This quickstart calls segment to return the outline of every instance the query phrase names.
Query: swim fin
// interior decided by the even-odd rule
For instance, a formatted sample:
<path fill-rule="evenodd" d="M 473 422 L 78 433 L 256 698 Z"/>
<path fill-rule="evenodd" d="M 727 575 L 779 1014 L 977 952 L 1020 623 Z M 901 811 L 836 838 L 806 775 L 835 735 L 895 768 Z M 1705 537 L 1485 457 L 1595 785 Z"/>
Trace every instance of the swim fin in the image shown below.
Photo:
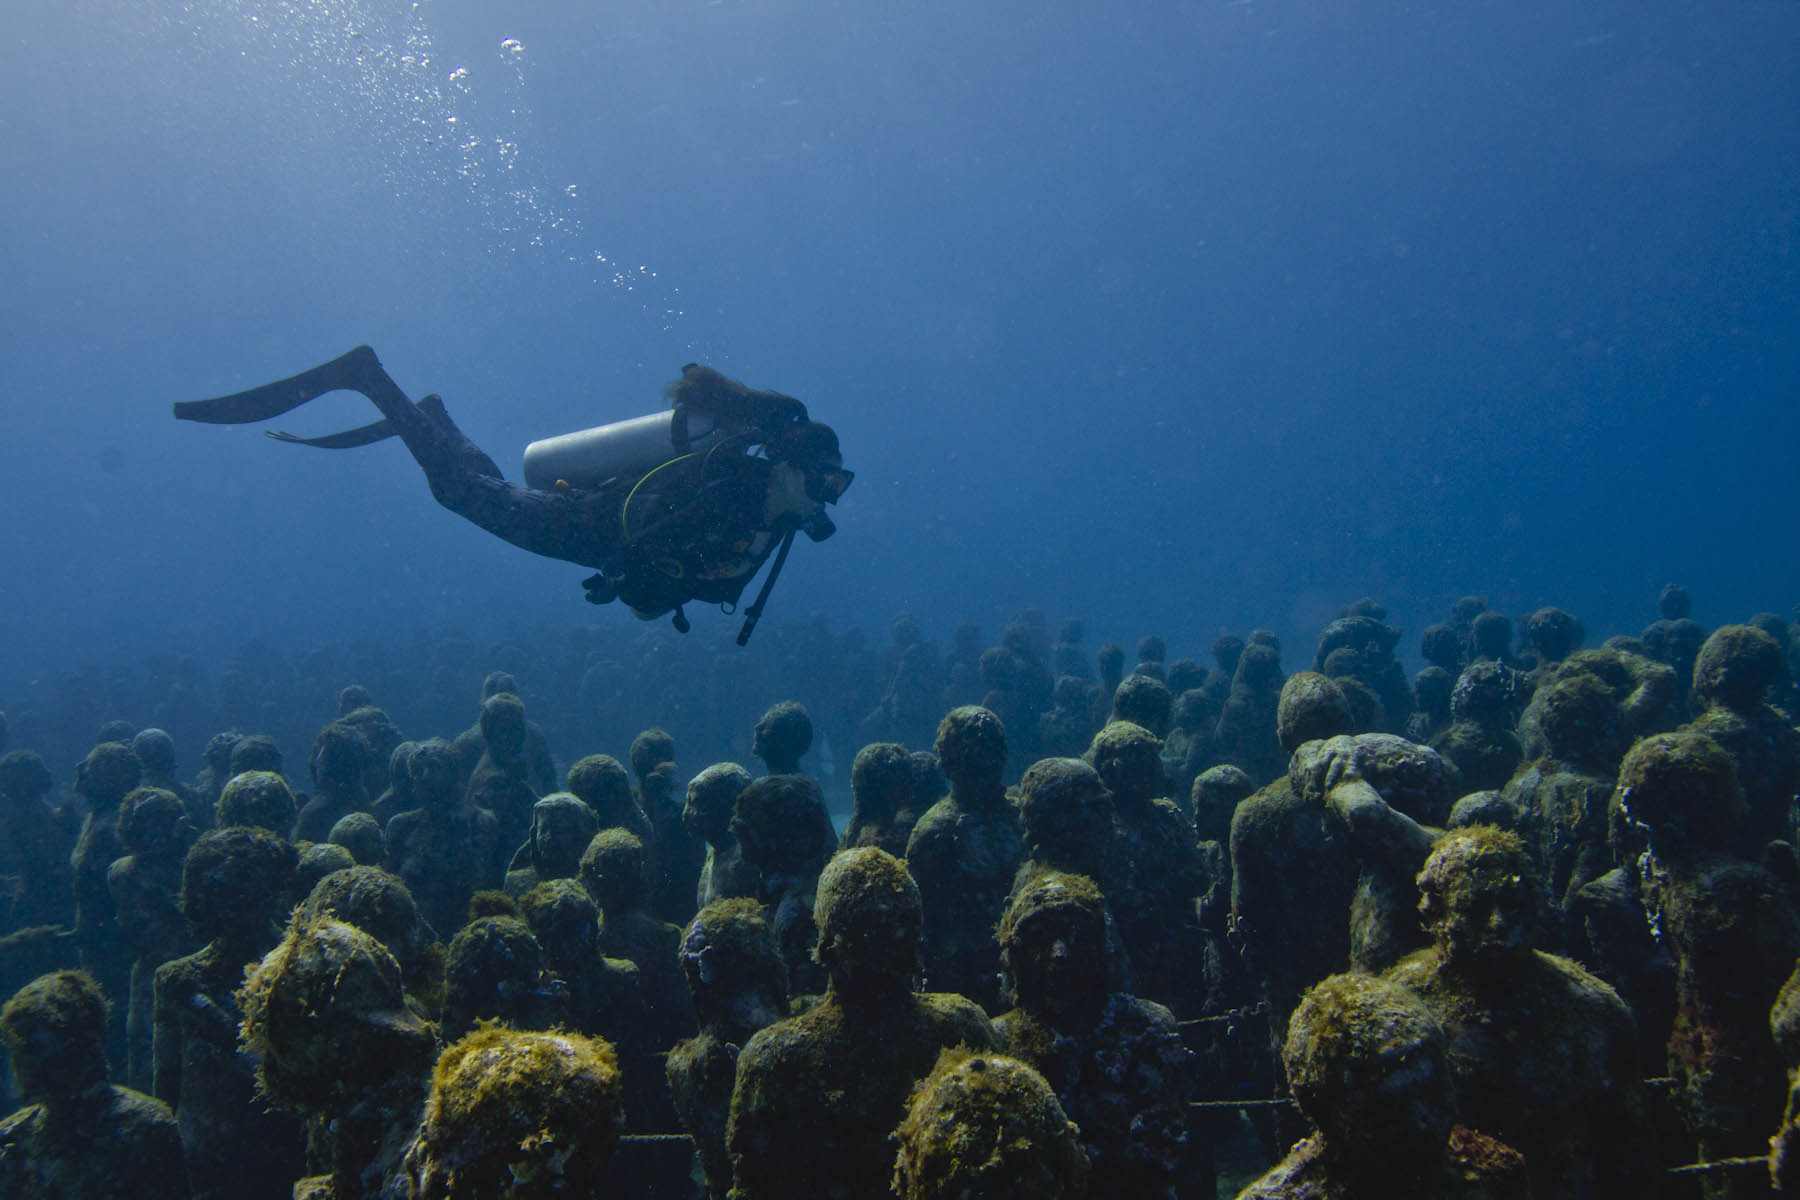
<path fill-rule="evenodd" d="M 335 390 L 354 390 L 374 399 L 370 389 L 397 390 L 382 368 L 371 347 L 363 344 L 335 359 L 292 377 L 238 393 L 206 400 L 174 403 L 173 408 L 175 418 L 205 423 L 232 424 L 256 422 L 284 414 L 320 396 Z"/>
<path fill-rule="evenodd" d="M 398 432 L 390 421 L 385 419 L 336 434 L 307 438 L 282 431 L 267 431 L 266 436 L 285 443 L 332 449 L 352 448 L 371 444 L 396 436 Z M 441 396 L 434 393 L 421 399 L 416 406 L 436 420 L 448 421 Z"/>

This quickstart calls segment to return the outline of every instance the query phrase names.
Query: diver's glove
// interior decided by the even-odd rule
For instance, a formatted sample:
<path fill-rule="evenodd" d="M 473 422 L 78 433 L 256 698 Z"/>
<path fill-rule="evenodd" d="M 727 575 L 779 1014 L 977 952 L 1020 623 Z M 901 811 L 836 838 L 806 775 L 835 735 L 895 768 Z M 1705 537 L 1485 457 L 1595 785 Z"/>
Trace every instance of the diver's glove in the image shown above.
<path fill-rule="evenodd" d="M 821 506 L 802 522 L 799 527 L 813 542 L 817 543 L 826 540 L 835 534 L 838 528 Z"/>
<path fill-rule="evenodd" d="M 586 594 L 585 598 L 589 603 L 600 605 L 610 603 L 616 599 L 618 594 L 614 581 L 608 579 L 604 573 L 596 573 L 581 582 Z"/>

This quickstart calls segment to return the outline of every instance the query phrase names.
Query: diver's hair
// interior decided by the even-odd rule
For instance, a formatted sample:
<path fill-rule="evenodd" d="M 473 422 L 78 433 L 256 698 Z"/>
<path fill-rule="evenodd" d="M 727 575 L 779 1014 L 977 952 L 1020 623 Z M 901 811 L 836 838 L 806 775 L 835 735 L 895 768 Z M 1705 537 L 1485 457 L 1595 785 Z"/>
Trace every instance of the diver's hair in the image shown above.
<path fill-rule="evenodd" d="M 806 406 L 797 399 L 777 392 L 753 389 L 707 366 L 691 363 L 684 366 L 681 378 L 670 383 L 664 390 L 672 408 L 691 407 L 695 410 L 713 415 L 719 423 L 732 427 L 770 430 L 808 419 Z"/>

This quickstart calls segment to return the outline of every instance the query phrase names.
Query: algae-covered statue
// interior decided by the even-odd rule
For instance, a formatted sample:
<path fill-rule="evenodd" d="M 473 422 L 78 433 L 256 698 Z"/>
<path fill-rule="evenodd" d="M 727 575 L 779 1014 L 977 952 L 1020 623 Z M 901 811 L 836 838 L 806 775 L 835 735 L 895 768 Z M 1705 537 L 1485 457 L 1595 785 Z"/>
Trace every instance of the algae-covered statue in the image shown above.
<path fill-rule="evenodd" d="M 1620 771 L 1618 798 L 1627 817 L 1646 829 L 1650 848 L 1639 866 L 1643 910 L 1675 965 L 1675 1016 L 1668 1044 L 1669 1073 L 1675 1078 L 1674 1099 L 1703 1159 L 1758 1154 L 1779 1119 L 1787 1089 L 1781 1061 L 1769 1027 L 1769 1013 L 1800 952 L 1800 916 L 1785 876 L 1730 852 L 1734 824 L 1742 819 L 1745 804 L 1730 756 L 1708 737 L 1679 731 L 1642 739 L 1625 758 Z M 1753 1195 L 1747 1184 L 1733 1179 L 1708 1182 L 1709 1196 Z"/>
<path fill-rule="evenodd" d="M 542 882 L 518 899 L 521 913 L 540 945 L 549 972 L 566 987 L 569 1027 L 580 1033 L 605 1038 L 623 1053 L 644 1048 L 645 1011 L 640 971 L 628 960 L 603 956 L 599 949 L 600 910 L 584 886 L 574 878 L 559 878 Z"/>
<path fill-rule="evenodd" d="M 581 855 L 600 827 L 598 818 L 588 805 L 571 793 L 559 792 L 540 799 L 533 805 L 528 835 L 523 846 L 516 853 L 505 879 L 505 891 L 516 899 L 540 884 L 554 880 L 575 878 L 578 874 Z"/>
<path fill-rule="evenodd" d="M 294 823 L 298 807 L 295 796 L 284 778 L 276 771 L 250 770 L 233 775 L 222 787 L 215 809 L 216 825 L 221 828 L 237 826 L 262 828 L 286 839 Z"/>
<path fill-rule="evenodd" d="M 133 957 L 118 928 L 118 914 L 107 879 L 111 864 L 124 853 L 117 831 L 119 805 L 139 782 L 141 768 L 127 743 L 103 741 L 92 749 L 77 768 L 76 786 L 89 807 L 71 859 L 74 876 L 75 915 L 74 938 L 83 968 L 93 976 L 106 996 L 128 996 Z M 108 1014 L 108 1058 L 122 1065 L 127 1057 L 125 1009 L 115 1006 Z"/>
<path fill-rule="evenodd" d="M 1448 1039 L 1448 1061 L 1464 1119 L 1524 1153 L 1535 1194 L 1580 1198 L 1645 1195 L 1656 1183 L 1641 1121 L 1635 1027 L 1630 1011 L 1614 990 L 1573 961 L 1532 947 L 1539 919 L 1538 884 L 1525 845 L 1511 832 L 1480 826 L 1450 832 L 1435 845 L 1418 877 L 1422 915 L 1435 944 L 1405 959 L 1386 974 L 1419 996 L 1442 1024 Z"/>
<path fill-rule="evenodd" d="M 793 995 L 817 994 L 825 986 L 825 975 L 813 953 L 817 938 L 815 898 L 819 878 L 831 851 L 829 843 L 830 820 L 819 788 L 807 775 L 776 774 L 751 782 L 738 796 L 729 827 L 745 867 L 755 875 L 758 896 L 769 915 L 788 974 L 788 985 Z"/>
<path fill-rule="evenodd" d="M 316 736 L 308 765 L 315 793 L 299 812 L 291 837 L 293 841 L 322 842 L 328 840 L 330 831 L 338 820 L 352 812 L 368 810 L 371 799 L 365 788 L 370 769 L 371 748 L 361 733 L 341 721 L 325 725 Z"/>
<path fill-rule="evenodd" d="M 1026 1063 L 1006 1056 L 955 1049 L 944 1051 L 931 1075 L 921 1083 L 895 1136 L 899 1145 L 894 1174 L 894 1191 L 905 1200 L 957 1200 L 975 1195 L 988 1200 L 1069 1200 L 1087 1195 L 1087 1166 L 1074 1124 L 1070 1122 L 1044 1078 Z"/>
<path fill-rule="evenodd" d="M 953 791 L 933 806 L 916 823 L 907 847 L 907 865 L 924 898 L 926 975 L 931 987 L 962 993 L 994 1012 L 998 1006 L 998 957 L 992 934 L 1025 853 L 1019 820 L 1008 800 L 1002 783 L 1007 763 L 1007 733 L 999 718 L 985 707 L 969 706 L 951 710 L 941 722 L 934 747 Z"/>
<path fill-rule="evenodd" d="M 399 436 L 419 465 L 440 504 L 516 547 L 597 570 L 583 584 L 594 604 L 621 599 L 643 620 L 673 612 L 676 629 L 689 628 L 682 606 L 692 601 L 733 606 L 766 559 L 777 556 L 762 596 L 750 608 L 739 641 L 746 642 L 796 532 L 820 542 L 836 531 L 824 508 L 837 502 L 851 482 L 831 427 L 809 420 L 805 405 L 788 395 L 752 389 L 707 367 L 689 363 L 666 391 L 672 410 L 531 443 L 525 454 L 524 486 L 507 481 L 498 466 L 461 432 L 435 394 L 415 403 L 405 395 L 366 345 L 298 375 L 234 395 L 174 405 L 177 419 L 233 425 L 272 419 L 334 390 L 358 391 L 374 403 L 383 419 L 344 433 L 313 438 L 273 433 L 281 441 L 338 450 Z"/>
<path fill-rule="evenodd" d="M 399 1165 L 420 1116 L 437 1047 L 433 1031 L 406 1004 L 399 965 L 380 942 L 353 926 L 328 918 L 308 923 L 295 921 L 286 938 L 249 972 L 237 997 L 243 1012 L 240 1044 L 256 1060 L 259 1091 L 274 1105 L 307 1119 L 312 1128 L 308 1167 L 318 1174 L 295 1185 L 295 1194 L 346 1200 L 374 1196 Z"/>
<path fill-rule="evenodd" d="M 468 780 L 467 802 L 493 813 L 499 823 L 500 845 L 510 851 L 522 843 L 531 825 L 532 808 L 541 796 L 530 780 L 527 721 L 523 702 L 513 693 L 500 693 L 487 698 L 481 706 L 479 725 L 485 750 Z"/>
<path fill-rule="evenodd" d="M 270 1111 L 255 1098 L 255 1064 L 237 1045 L 242 1012 L 236 994 L 247 964 L 257 962 L 280 938 L 277 920 L 285 908 L 288 881 L 295 869 L 296 851 L 283 837 L 262 828 L 230 826 L 205 833 L 187 853 L 182 875 L 180 908 L 204 948 L 158 967 L 154 980 L 154 1084 L 156 1096 L 176 1110 L 193 1200 L 275 1200 L 287 1196 L 302 1167 L 302 1130 L 291 1114 Z"/>
<path fill-rule="evenodd" d="M 1769 841 L 1795 839 L 1795 796 L 1800 790 L 1800 731 L 1796 731 L 1792 718 L 1767 702 L 1771 692 L 1787 680 L 1787 663 L 1781 646 L 1766 632 L 1751 625 L 1727 625 L 1715 631 L 1703 644 L 1694 665 L 1691 702 L 1697 714 L 1687 728 L 1711 738 L 1732 757 L 1746 803 L 1746 813 L 1733 838 L 1732 845 L 1748 857 L 1758 856 Z"/>
<path fill-rule="evenodd" d="M 141 786 L 126 796 L 120 807 L 116 830 L 124 855 L 112 862 L 106 878 L 116 909 L 119 936 L 132 953 L 127 1021 L 128 1047 L 126 1082 L 140 1092 L 152 1090 L 152 1015 L 154 974 L 161 965 L 191 951 L 189 931 L 178 904 L 184 859 L 195 836 L 182 798 L 170 790 Z"/>
<path fill-rule="evenodd" d="M 892 1158 L 891 1131 L 901 1122 L 911 1088 L 933 1069 L 941 1050 L 963 1044 L 979 1050 L 999 1049 L 996 1034 L 982 1011 L 961 995 L 918 993 L 923 916 L 919 892 L 903 863 L 875 847 L 839 853 L 822 873 L 817 892 L 818 955 L 831 980 L 825 998 L 804 1014 L 764 1028 L 752 1036 L 740 1055 L 726 1138 L 733 1169 L 733 1200 L 795 1197 L 888 1198 Z"/>
<path fill-rule="evenodd" d="M 477 1200 L 599 1196 L 609 1193 L 608 1169 L 624 1123 L 619 1067 L 607 1042 L 573 1033 L 523 1032 L 490 1025 L 447 1047 L 436 1065 L 419 1130 L 382 1195 L 407 1200 Z"/>
<path fill-rule="evenodd" d="M 1162 744 L 1155 734 L 1129 721 L 1111 723 L 1095 737 L 1086 757 L 1113 798 L 1117 836 L 1112 879 L 1106 881 L 1108 897 L 1136 972 L 1139 992 L 1187 1016 L 1195 1014 L 1205 1001 L 1202 967 L 1203 949 L 1194 901 L 1205 888 L 1204 869 L 1193 828 L 1174 803 L 1165 798 L 1166 780 L 1160 753 Z"/>
<path fill-rule="evenodd" d="M 0 1029 L 18 1085 L 27 1105 L 0 1123 L 0 1195 L 12 1200 L 108 1200 L 125 1195 L 146 1200 L 183 1200 L 188 1194 L 175 1118 L 164 1103 L 130 1089 L 108 1084 L 106 1076 L 106 1004 L 96 982 L 84 972 L 62 971 L 39 977 L 15 994 L 0 1011 Z"/>
<path fill-rule="evenodd" d="M 598 907 L 601 917 L 597 943 L 601 953 L 637 964 L 649 1013 L 649 1036 L 656 1049 L 664 1049 L 694 1032 L 693 1011 L 675 955 L 682 930 L 650 912 L 651 888 L 647 856 L 642 841 L 625 829 L 602 829 L 583 852 L 579 876 Z"/>
<path fill-rule="evenodd" d="M 700 1028 L 699 1034 L 678 1044 L 668 1054 L 666 1072 L 671 1095 L 681 1124 L 694 1140 L 713 1200 L 725 1199 L 732 1179 L 726 1147 L 726 1130 L 739 1053 L 752 1034 L 786 1016 L 787 979 L 772 927 L 754 898 L 721 899 L 703 908 L 684 929 L 679 954 Z"/>
<path fill-rule="evenodd" d="M 1239 1200 L 1302 1200 L 1330 1196 L 1408 1196 L 1452 1200 L 1522 1200 L 1532 1194 L 1521 1154 L 1494 1138 L 1458 1125 L 1444 1031 L 1422 1002 L 1398 984 L 1369 976 L 1335 975 L 1311 989 L 1293 1014 L 1283 1055 L 1295 1103 L 1317 1128 L 1268 1173 L 1240 1194 Z"/>
<path fill-rule="evenodd" d="M 761 884 L 758 871 L 743 861 L 742 851 L 731 831 L 731 822 L 737 798 L 753 781 L 748 771 L 737 763 L 721 762 L 707 767 L 688 782 L 682 816 L 684 831 L 707 847 L 696 885 L 696 905 L 701 909 L 718 899 L 757 896 Z"/>
<path fill-rule="evenodd" d="M 1068 1115 L 1080 1127 L 1080 1142 L 1092 1170 L 1092 1194 L 1128 1200 L 1161 1200 L 1170 1194 L 1189 1155 L 1189 1129 L 1185 1106 L 1191 1078 L 1189 1058 L 1173 1016 L 1163 1005 L 1128 994 L 1114 977 L 1118 958 L 1111 943 L 1106 902 L 1096 884 L 1085 876 L 1048 872 L 1025 885 L 1009 906 L 997 933 L 1017 1007 L 995 1020 L 1008 1051 L 1042 1073 Z"/>
<path fill-rule="evenodd" d="M 387 870 L 403 879 L 431 927 L 448 933 L 462 926 L 471 893 L 504 879 L 505 854 L 512 849 L 503 842 L 498 819 L 489 810 L 468 803 L 460 786 L 458 758 L 451 744 L 438 738 L 419 743 L 407 765 L 416 807 L 393 816 L 385 831 Z"/>

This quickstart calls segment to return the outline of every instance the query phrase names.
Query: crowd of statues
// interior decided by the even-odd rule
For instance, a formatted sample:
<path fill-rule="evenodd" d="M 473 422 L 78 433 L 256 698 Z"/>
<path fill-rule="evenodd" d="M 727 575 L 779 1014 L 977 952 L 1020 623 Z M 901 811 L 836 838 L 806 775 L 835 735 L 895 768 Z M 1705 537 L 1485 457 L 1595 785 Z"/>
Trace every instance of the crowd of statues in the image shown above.
<path fill-rule="evenodd" d="M 411 739 L 365 685 L 345 685 L 296 773 L 272 736 L 229 730 L 205 741 L 198 776 L 182 779 L 171 734 L 115 720 L 101 727 L 65 790 L 30 744 L 0 757 L 0 1026 L 9 1060 L 0 1133 L 0 1194 L 9 1197 L 465 1197 L 627 1194 L 768 1200 L 796 1197 L 1316 1197 L 1748 1197 L 1800 1184 L 1800 886 L 1796 639 L 1769 613 L 1707 632 L 1676 587 L 1644 633 L 1585 650 L 1581 622 L 1554 608 L 1515 623 L 1471 597 L 1419 639 L 1426 667 L 1408 680 L 1381 605 L 1359 600 L 1321 631 L 1310 669 L 1287 674 L 1272 634 L 1219 638 L 1210 664 L 1168 659 L 1161 638 L 1086 654 L 1079 624 L 1016 620 L 990 648 L 961 628 L 949 655 L 896 621 L 872 704 L 822 721 L 850 746 L 849 811 L 836 817 L 816 774 L 818 702 L 778 701 L 743 731 L 744 759 L 681 771 L 676 737 L 659 726 L 563 765 L 512 675 L 490 672 L 469 726 Z"/>

